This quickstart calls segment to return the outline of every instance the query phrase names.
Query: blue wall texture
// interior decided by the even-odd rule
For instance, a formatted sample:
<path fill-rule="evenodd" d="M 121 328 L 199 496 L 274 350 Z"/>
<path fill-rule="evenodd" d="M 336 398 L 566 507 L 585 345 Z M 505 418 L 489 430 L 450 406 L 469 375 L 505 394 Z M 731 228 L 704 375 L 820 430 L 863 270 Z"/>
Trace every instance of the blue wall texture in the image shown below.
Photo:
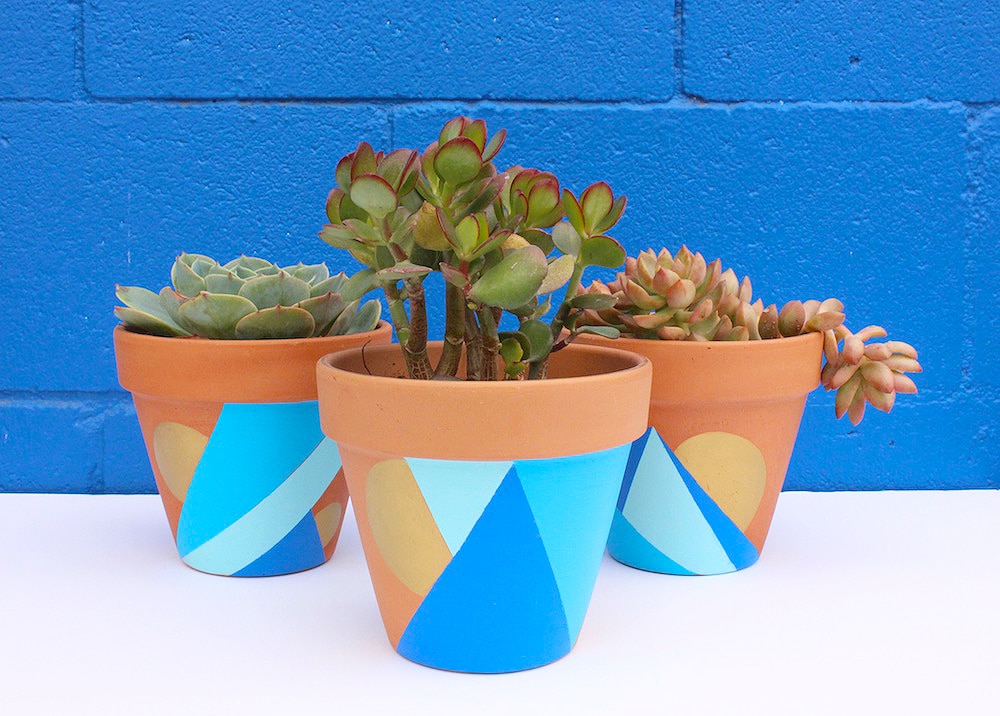
<path fill-rule="evenodd" d="M 749 275 L 766 301 L 837 296 L 846 302 L 849 326 L 877 323 L 921 349 L 920 395 L 902 397 L 891 416 L 871 411 L 859 428 L 834 420 L 831 395 L 812 394 L 787 482 L 791 490 L 1000 487 L 998 435 L 1000 320 L 996 297 L 1000 274 L 1000 4 L 967 0 L 799 1 L 650 0 L 535 2 L 336 3 L 295 0 L 263 6 L 234 1 L 0 0 L 0 318 L 0 491 L 141 492 L 154 490 L 130 399 L 117 385 L 111 343 L 115 283 L 163 286 L 173 257 L 182 249 L 227 258 L 245 251 L 281 260 L 326 260 L 339 269 L 354 270 L 316 237 L 336 161 L 363 137 L 379 147 L 426 146 L 441 123 L 458 112 L 481 117 L 511 133 L 500 161 L 550 168 L 577 190 L 602 178 L 631 200 L 616 235 L 631 249 L 686 244 Z"/>

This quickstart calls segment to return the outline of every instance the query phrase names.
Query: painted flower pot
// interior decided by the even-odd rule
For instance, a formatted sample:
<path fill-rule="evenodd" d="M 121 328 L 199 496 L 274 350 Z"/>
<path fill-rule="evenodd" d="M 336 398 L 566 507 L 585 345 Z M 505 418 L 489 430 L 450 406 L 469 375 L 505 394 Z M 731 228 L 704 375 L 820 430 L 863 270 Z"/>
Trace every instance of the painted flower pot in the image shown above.
<path fill-rule="evenodd" d="M 819 385 L 822 347 L 822 334 L 809 335 L 762 341 L 716 342 L 662 341 L 623 338 L 613 341 L 587 337 L 584 343 L 616 346 L 649 358 L 654 368 L 648 431 L 632 446 L 608 544 L 611 555 L 619 562 L 648 571 L 682 575 L 722 574 L 745 568 L 759 560 L 789 463 L 808 393 Z"/>
<path fill-rule="evenodd" d="M 489 673 L 517 671 L 544 665 L 567 655 L 578 638 L 602 558 L 631 444 L 645 429 L 651 370 L 647 360 L 623 351 L 597 347 L 572 348 L 553 355 L 548 380 L 480 382 L 400 380 L 406 374 L 398 345 L 348 351 L 324 358 L 317 368 L 323 431 L 339 445 L 368 566 L 389 641 L 401 655 L 420 664 L 453 671 Z"/>
<path fill-rule="evenodd" d="M 384 322 L 373 332 L 344 336 L 275 340 L 217 340 L 157 337 L 115 328 L 114 339 L 119 381 L 132 394 L 155 479 L 181 559 L 196 570 L 214 574 L 238 576 L 271 576 L 305 570 L 322 564 L 334 553 L 348 497 L 336 444 L 324 437 L 320 428 L 315 379 L 315 362 L 332 351 L 391 340 L 391 328 Z"/>

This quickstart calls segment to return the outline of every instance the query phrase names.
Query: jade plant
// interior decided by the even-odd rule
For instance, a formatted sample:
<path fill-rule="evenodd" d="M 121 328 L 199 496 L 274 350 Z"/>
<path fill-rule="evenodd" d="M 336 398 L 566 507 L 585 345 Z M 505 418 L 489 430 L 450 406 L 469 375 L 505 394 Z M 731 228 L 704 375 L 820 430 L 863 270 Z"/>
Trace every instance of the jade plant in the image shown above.
<path fill-rule="evenodd" d="M 373 330 L 378 323 L 381 307 L 375 299 L 361 305 L 359 287 L 365 281 L 347 277 L 344 273 L 331 276 L 325 263 L 282 267 L 260 258 L 242 256 L 222 265 L 205 255 L 184 253 L 175 260 L 171 272 L 172 286 L 163 287 L 158 294 L 145 288 L 118 286 L 115 293 L 125 306 L 115 306 L 115 315 L 131 330 L 154 335 L 177 337 L 195 336 L 212 339 L 280 339 L 350 334 Z"/>
<path fill-rule="evenodd" d="M 706 341 L 768 340 L 814 332 L 823 333 L 825 362 L 820 378 L 826 390 L 837 390 L 835 408 L 838 419 L 847 414 L 854 425 L 862 421 L 867 403 L 884 412 L 891 411 L 897 393 L 917 393 L 916 385 L 906 373 L 922 372 L 914 347 L 901 341 L 869 342 L 888 335 L 882 327 L 870 325 L 855 333 L 844 326 L 844 304 L 836 299 L 787 302 L 780 310 L 773 304 L 765 307 L 761 299 L 753 300 L 750 278 L 738 279 L 732 269 L 723 270 L 720 259 L 708 263 L 700 253 L 692 253 L 685 245 L 673 256 L 664 248 L 658 253 L 649 249 L 626 259 L 625 270 L 609 283 L 594 281 L 583 294 L 611 298 L 614 306 L 585 310 L 578 323 L 600 328 L 613 328 L 622 335 L 646 339 Z"/>
<path fill-rule="evenodd" d="M 337 249 L 346 250 L 366 267 L 354 278 L 384 292 L 411 379 L 454 378 L 464 352 L 467 380 L 536 379 L 545 377 L 548 357 L 585 331 L 617 337 L 614 327 L 579 325 L 584 310 L 611 308 L 615 299 L 581 292 L 581 274 L 588 266 L 620 267 L 627 256 L 620 243 L 606 234 L 621 218 L 627 200 L 616 196 L 606 182 L 593 183 L 578 196 L 563 187 L 553 173 L 515 165 L 500 172 L 494 161 L 506 138 L 505 129 L 489 136 L 485 121 L 458 116 L 446 123 L 435 140 L 422 153 L 409 149 L 378 153 L 365 141 L 338 162 L 335 173 L 336 183 L 326 202 L 327 223 L 319 236 Z M 443 350 L 435 365 L 428 354 L 428 315 L 424 282 L 431 273 L 441 273 L 445 284 L 445 320 Z M 510 331 L 500 327 L 504 312 L 512 316 Z M 558 301 L 552 294 L 566 287 Z"/>

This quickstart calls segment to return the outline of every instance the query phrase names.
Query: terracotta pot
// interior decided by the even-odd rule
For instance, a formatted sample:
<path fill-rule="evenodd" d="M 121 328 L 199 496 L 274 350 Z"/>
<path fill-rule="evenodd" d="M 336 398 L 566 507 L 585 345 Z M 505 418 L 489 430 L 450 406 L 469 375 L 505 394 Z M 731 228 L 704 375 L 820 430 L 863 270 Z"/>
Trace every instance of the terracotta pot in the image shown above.
<path fill-rule="evenodd" d="M 279 340 L 216 340 L 152 336 L 115 328 L 114 343 L 120 384 L 132 394 L 155 479 L 181 559 L 192 568 L 208 573 L 238 576 L 269 576 L 305 570 L 322 564 L 334 553 L 348 497 L 336 445 L 325 438 L 320 430 L 314 367 L 321 356 L 343 348 L 391 341 L 391 327 L 383 321 L 374 332 L 346 336 Z"/>
<path fill-rule="evenodd" d="M 649 358 L 654 370 L 649 416 L 649 431 L 633 444 L 609 542 L 609 552 L 618 561 L 644 570 L 672 574 L 720 574 L 741 569 L 756 563 L 764 544 L 789 462 L 808 393 L 819 385 L 823 336 L 810 334 L 786 339 L 733 342 L 660 341 L 623 338 L 613 341 L 593 336 L 579 337 L 584 344 L 613 345 Z"/>
<path fill-rule="evenodd" d="M 463 672 L 511 672 L 541 666 L 567 654 L 577 639 L 601 562 L 631 442 L 645 431 L 651 368 L 645 359 L 619 350 L 581 346 L 553 355 L 548 380 L 480 382 L 400 380 L 405 373 L 399 346 L 381 346 L 326 356 L 317 367 L 323 431 L 338 442 L 371 577 L 388 638 L 402 656 L 424 665 Z"/>

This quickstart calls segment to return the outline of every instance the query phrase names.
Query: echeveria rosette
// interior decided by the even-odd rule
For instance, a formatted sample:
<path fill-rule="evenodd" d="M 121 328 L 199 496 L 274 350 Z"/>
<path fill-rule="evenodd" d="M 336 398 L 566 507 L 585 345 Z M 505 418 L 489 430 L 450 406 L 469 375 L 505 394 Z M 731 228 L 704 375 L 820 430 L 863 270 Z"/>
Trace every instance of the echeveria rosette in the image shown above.
<path fill-rule="evenodd" d="M 835 405 L 838 419 L 846 414 L 855 425 L 862 420 L 866 404 L 889 413 L 898 393 L 915 393 L 917 388 L 906 373 L 922 371 L 915 348 L 903 342 L 868 343 L 871 339 L 886 336 L 885 329 L 871 325 L 855 334 L 844 325 L 844 306 L 838 299 L 791 301 L 778 310 L 775 304 L 765 307 L 761 299 L 753 300 L 750 278 L 739 279 L 731 269 L 723 270 L 720 259 L 707 263 L 702 255 L 683 246 L 674 257 L 665 248 L 657 252 L 646 250 L 625 260 L 625 270 L 607 284 L 595 280 L 586 290 L 586 294 L 605 297 L 612 305 L 585 311 L 579 322 L 596 328 L 613 329 L 623 335 L 646 339 L 704 341 L 768 340 L 814 332 L 823 333 L 825 363 L 821 382 L 827 390 L 837 390 Z"/>
<path fill-rule="evenodd" d="M 259 258 L 242 256 L 223 265 L 204 255 L 184 253 L 176 259 L 171 271 L 172 286 L 163 287 L 158 294 L 144 288 L 117 286 L 116 295 L 126 306 L 115 306 L 114 313 L 130 330 L 167 337 L 199 337 L 218 340 L 304 338 L 365 332 L 375 329 L 382 309 L 376 300 L 359 303 L 366 284 L 342 273 L 331 276 L 326 264 L 280 266 Z"/>

